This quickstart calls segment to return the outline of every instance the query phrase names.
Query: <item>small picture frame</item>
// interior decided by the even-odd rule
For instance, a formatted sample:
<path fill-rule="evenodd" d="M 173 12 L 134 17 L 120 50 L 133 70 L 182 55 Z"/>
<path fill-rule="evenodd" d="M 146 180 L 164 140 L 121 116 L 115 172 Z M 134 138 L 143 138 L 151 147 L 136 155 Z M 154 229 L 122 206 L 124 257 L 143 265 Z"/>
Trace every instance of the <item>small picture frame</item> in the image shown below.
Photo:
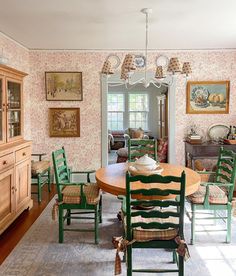
<path fill-rule="evenodd" d="M 45 72 L 45 82 L 46 96 L 46 100 L 51 101 L 82 101 L 83 99 L 82 82 L 82 72 Z"/>
<path fill-rule="evenodd" d="M 80 137 L 80 108 L 49 108 L 49 136 L 52 137 Z"/>
<path fill-rule="evenodd" d="M 227 79 L 227 81 L 188 81 L 187 85 L 186 110 L 187 114 L 229 114 L 229 91 L 230 83 Z"/>

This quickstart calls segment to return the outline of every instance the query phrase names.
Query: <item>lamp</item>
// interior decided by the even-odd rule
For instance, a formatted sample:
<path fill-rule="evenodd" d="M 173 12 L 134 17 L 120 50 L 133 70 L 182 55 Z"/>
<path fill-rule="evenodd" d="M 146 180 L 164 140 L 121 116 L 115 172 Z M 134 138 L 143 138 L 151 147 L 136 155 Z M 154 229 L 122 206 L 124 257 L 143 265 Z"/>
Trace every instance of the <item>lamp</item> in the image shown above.
<path fill-rule="evenodd" d="M 121 66 L 121 74 L 120 78 L 124 82 L 120 84 L 125 84 L 128 89 L 128 85 L 134 85 L 139 83 L 143 84 L 143 86 L 147 88 L 151 83 L 159 89 L 161 85 L 168 86 L 172 85 L 173 81 L 173 77 L 176 73 L 180 73 L 185 74 L 186 78 L 192 72 L 191 67 L 189 62 L 183 62 L 182 72 L 181 70 L 181 66 L 179 61 L 177 57 L 173 57 L 169 60 L 167 68 L 167 72 L 169 75 L 169 77 L 164 76 L 163 66 L 158 64 L 157 64 L 155 76 L 148 79 L 147 73 L 148 61 L 148 54 L 147 56 L 148 48 L 148 35 L 149 23 L 148 19 L 150 14 L 152 13 L 152 9 L 148 8 L 144 8 L 140 11 L 146 16 L 146 29 L 145 50 L 145 54 L 143 58 L 144 76 L 136 81 L 132 82 L 131 77 L 134 73 L 138 64 L 136 60 L 135 61 L 136 56 L 134 54 L 126 54 L 123 62 Z M 112 67 L 109 61 L 110 57 L 115 55 L 109 55 L 103 64 L 102 73 L 108 76 L 114 73 L 114 69 L 117 69 L 120 63 L 120 60 L 118 56 L 116 56 L 116 66 Z M 140 55 L 137 57 L 140 58 Z"/>

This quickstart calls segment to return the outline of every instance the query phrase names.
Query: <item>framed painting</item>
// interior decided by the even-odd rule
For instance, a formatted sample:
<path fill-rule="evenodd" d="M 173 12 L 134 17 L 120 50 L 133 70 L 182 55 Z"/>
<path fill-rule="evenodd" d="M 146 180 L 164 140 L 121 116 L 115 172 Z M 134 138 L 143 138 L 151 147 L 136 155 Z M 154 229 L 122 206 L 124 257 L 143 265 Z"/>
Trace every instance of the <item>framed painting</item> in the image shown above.
<path fill-rule="evenodd" d="M 80 109 L 78 108 L 49 108 L 49 136 L 52 137 L 80 137 Z"/>
<path fill-rule="evenodd" d="M 186 109 L 186 113 L 191 114 L 229 114 L 229 91 L 230 81 L 189 81 L 187 84 L 187 90 Z"/>
<path fill-rule="evenodd" d="M 82 101 L 83 99 L 82 82 L 82 72 L 45 72 L 45 80 L 46 96 L 46 100 L 51 101 Z"/>

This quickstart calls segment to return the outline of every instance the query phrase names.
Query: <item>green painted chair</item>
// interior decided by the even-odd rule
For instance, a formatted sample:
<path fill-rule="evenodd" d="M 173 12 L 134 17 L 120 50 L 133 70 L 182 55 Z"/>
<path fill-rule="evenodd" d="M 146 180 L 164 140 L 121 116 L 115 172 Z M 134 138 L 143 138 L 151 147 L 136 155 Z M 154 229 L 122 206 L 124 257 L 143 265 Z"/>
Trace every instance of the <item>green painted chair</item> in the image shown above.
<path fill-rule="evenodd" d="M 99 240 L 98 230 L 99 222 L 102 223 L 102 197 L 99 189 L 96 183 L 90 183 L 90 174 L 96 171 L 77 171 L 73 172 L 68 168 L 66 156 L 64 147 L 61 149 L 57 150 L 52 153 L 53 162 L 58 196 L 59 222 L 59 243 L 63 243 L 64 239 L 64 231 L 72 231 L 91 232 L 95 232 L 95 243 L 98 244 Z M 76 229 L 64 228 L 64 222 L 66 219 L 67 225 L 71 225 L 71 219 L 90 219 L 94 220 L 94 228 L 86 229 L 82 228 Z M 87 183 L 71 183 L 71 176 L 74 174 L 87 174 Z M 92 214 L 95 216 L 88 216 L 88 214 Z"/>
<path fill-rule="evenodd" d="M 128 160 L 129 162 L 133 162 L 138 158 L 146 154 L 155 160 L 157 160 L 157 141 L 154 139 L 129 139 L 128 142 Z"/>
<path fill-rule="evenodd" d="M 198 191 L 191 195 L 186 198 L 191 205 L 191 212 L 186 212 L 191 222 L 191 244 L 195 244 L 195 232 L 204 232 L 207 230 L 197 231 L 195 228 L 196 220 L 202 220 L 203 218 L 197 217 L 198 211 L 205 210 L 211 211 L 210 216 L 204 217 L 205 220 L 221 220 L 226 221 L 227 228 L 223 231 L 227 232 L 226 238 L 226 242 L 230 244 L 231 238 L 231 230 L 232 202 L 234 186 L 236 175 L 236 154 L 232 151 L 226 150 L 221 146 L 217 166 L 217 171 L 211 174 L 214 180 L 210 182 L 202 182 Z M 210 172 L 201 172 L 201 175 L 204 176 Z M 221 213 L 224 211 L 225 215 Z"/>
<path fill-rule="evenodd" d="M 124 210 L 125 216 L 124 220 L 126 237 L 125 238 L 128 243 L 126 255 L 127 271 L 127 275 L 131 276 L 132 272 L 151 273 L 178 272 L 178 275 L 184 275 L 184 257 L 177 255 L 176 251 L 179 246 L 176 240 L 184 240 L 184 215 L 185 193 L 185 174 L 183 171 L 181 177 L 156 175 L 146 176 L 139 175 L 135 176 L 131 176 L 129 172 L 126 173 L 126 195 L 122 208 Z M 173 254 L 173 261 L 177 263 L 177 269 L 149 269 L 143 268 L 137 269 L 133 269 L 132 264 L 132 250 L 136 248 L 154 248 L 169 249 Z M 140 181 L 146 185 L 145 189 L 132 190 L 132 182 Z M 133 208 L 144 204 L 147 205 L 155 206 L 155 209 L 151 210 L 138 210 Z M 149 188 L 154 185 L 151 183 L 158 183 L 163 184 L 163 189 L 153 188 Z M 177 183 L 175 189 L 169 188 L 167 184 L 173 181 Z M 161 197 L 162 200 L 154 200 L 153 196 Z M 135 199 L 135 197 L 144 198 L 145 195 L 145 199 Z M 151 199 L 147 198 L 151 195 Z M 170 194 L 173 199 L 170 199 Z"/>
<path fill-rule="evenodd" d="M 48 186 L 48 190 L 50 193 L 51 189 L 51 172 L 50 161 L 44 160 L 42 160 L 42 157 L 46 155 L 46 153 L 41 153 L 43 154 L 32 154 L 32 157 L 37 157 L 38 159 L 38 161 L 36 161 L 32 160 L 31 165 L 31 185 L 36 185 L 37 187 L 37 192 L 32 192 L 32 194 L 37 194 L 38 196 L 38 202 L 41 202 L 42 198 L 42 188 L 46 183 Z"/>

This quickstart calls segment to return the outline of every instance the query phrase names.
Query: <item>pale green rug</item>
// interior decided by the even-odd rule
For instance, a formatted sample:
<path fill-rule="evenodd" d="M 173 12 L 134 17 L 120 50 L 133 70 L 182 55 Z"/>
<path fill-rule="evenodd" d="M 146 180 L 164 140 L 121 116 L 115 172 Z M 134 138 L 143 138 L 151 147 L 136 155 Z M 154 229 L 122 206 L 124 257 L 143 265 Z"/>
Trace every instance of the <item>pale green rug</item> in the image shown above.
<path fill-rule="evenodd" d="M 74 275 L 103 276 L 114 275 L 114 268 L 115 250 L 111 244 L 112 236 L 118 236 L 122 234 L 121 225 L 116 216 L 120 206 L 119 201 L 113 196 L 106 194 L 103 197 L 103 222 L 100 226 L 100 245 L 94 245 L 93 233 L 65 232 L 65 244 L 58 244 L 58 223 L 51 220 L 51 211 L 54 200 L 50 203 L 5 261 L 0 268 L 0 275 L 8 276 L 9 275 L 14 276 L 32 275 L 39 276 Z M 232 232 L 233 242 L 229 245 L 224 243 L 225 238 L 223 233 L 219 234 L 214 233 L 198 235 L 195 246 L 189 246 L 191 259 L 185 263 L 185 276 L 236 276 L 236 221 L 234 220 Z M 165 266 L 172 267 L 170 252 L 158 250 L 134 250 L 134 264 L 136 267 L 145 266 L 160 268 Z M 186 219 L 186 239 L 189 244 L 190 226 L 188 219 Z M 125 264 L 122 264 L 123 271 L 122 275 L 126 275 Z M 177 275 L 176 274 L 157 274 L 160 275 Z M 144 276 L 146 274 L 133 274 Z M 75 220 L 72 224 L 76 226 Z"/>

